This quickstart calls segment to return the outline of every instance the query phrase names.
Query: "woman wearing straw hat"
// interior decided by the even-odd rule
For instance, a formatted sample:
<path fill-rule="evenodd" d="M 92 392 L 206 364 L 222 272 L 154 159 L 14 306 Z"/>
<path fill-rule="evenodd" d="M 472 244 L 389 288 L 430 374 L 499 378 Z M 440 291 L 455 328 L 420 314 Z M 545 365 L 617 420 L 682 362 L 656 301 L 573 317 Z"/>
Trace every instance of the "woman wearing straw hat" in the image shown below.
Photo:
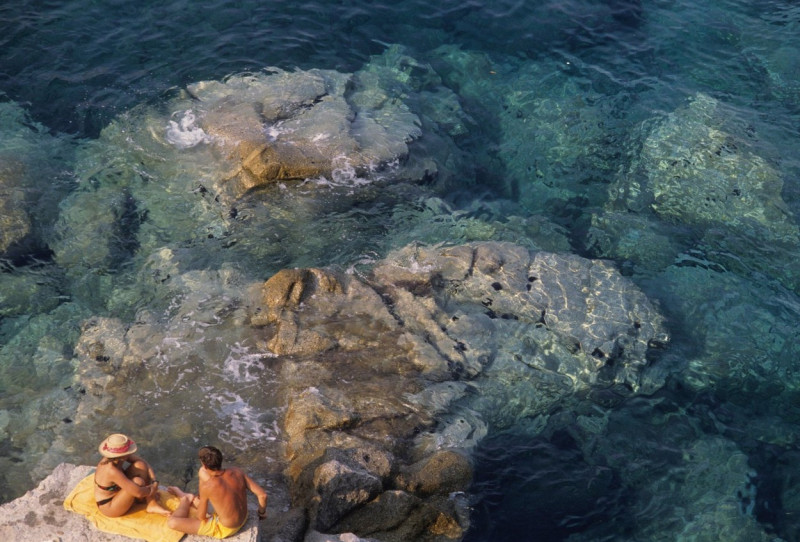
<path fill-rule="evenodd" d="M 99 511 L 107 517 L 118 517 L 124 515 L 135 502 L 147 502 L 147 512 L 170 515 L 170 511 L 160 505 L 157 499 L 158 485 L 153 469 L 145 460 L 135 454 L 137 447 L 134 441 L 123 434 L 111 434 L 100 444 L 99 451 L 103 458 L 97 465 L 94 477 L 95 487 L 95 498 Z"/>

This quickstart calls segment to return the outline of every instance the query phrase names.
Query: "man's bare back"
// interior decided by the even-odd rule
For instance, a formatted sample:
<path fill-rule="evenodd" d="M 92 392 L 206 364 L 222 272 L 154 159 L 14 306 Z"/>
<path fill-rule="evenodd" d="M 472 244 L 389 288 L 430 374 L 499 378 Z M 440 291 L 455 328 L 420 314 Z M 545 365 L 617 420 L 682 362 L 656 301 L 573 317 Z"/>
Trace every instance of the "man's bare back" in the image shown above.
<path fill-rule="evenodd" d="M 236 533 L 245 524 L 247 517 L 247 490 L 252 491 L 259 501 L 258 518 L 262 521 L 266 516 L 267 492 L 240 469 L 236 467 L 222 468 L 222 453 L 212 446 L 205 446 L 197 453 L 202 465 L 198 471 L 199 485 L 198 497 L 171 486 L 168 490 L 180 498 L 180 503 L 166 523 L 171 528 L 185 533 L 222 538 L 226 538 Z M 196 510 L 193 518 L 189 513 L 194 506 Z M 209 504 L 214 513 L 209 516 Z"/>
<path fill-rule="evenodd" d="M 220 471 L 212 471 L 201 466 L 199 473 L 200 495 L 205 495 L 219 517 L 219 522 L 228 527 L 234 527 L 242 524 L 247 514 L 247 501 L 246 490 L 247 486 L 246 475 L 239 469 L 235 467 L 229 467 Z"/>

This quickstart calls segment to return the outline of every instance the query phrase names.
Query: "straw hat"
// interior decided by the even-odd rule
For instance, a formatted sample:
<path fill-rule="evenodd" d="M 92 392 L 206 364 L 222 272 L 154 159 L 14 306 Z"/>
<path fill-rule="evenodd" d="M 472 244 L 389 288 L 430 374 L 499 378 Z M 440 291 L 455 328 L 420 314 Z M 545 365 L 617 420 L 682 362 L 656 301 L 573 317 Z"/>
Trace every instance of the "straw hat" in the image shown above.
<path fill-rule="evenodd" d="M 107 458 L 113 458 L 122 457 L 134 453 L 137 449 L 136 443 L 124 434 L 113 434 L 109 436 L 100 444 L 99 449 L 100 454 Z"/>

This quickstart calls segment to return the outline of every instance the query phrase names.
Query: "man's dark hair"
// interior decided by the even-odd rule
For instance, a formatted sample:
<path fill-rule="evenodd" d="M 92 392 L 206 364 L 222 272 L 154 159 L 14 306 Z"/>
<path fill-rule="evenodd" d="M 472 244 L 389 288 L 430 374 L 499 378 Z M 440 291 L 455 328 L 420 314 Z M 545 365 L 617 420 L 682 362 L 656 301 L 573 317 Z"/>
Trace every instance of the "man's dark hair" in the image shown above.
<path fill-rule="evenodd" d="M 198 455 L 199 458 L 204 467 L 210 470 L 216 471 L 221 470 L 223 458 L 220 450 L 212 446 L 204 446 L 199 450 Z"/>

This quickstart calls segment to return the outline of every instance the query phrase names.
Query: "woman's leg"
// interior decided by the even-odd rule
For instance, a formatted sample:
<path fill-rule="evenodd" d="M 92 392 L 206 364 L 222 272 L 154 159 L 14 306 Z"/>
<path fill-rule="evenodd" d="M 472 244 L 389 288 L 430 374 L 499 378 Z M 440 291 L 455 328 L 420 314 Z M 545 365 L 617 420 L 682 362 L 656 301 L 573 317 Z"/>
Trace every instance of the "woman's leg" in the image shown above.
<path fill-rule="evenodd" d="M 112 518 L 121 516 L 127 513 L 136 500 L 136 496 L 123 490 L 120 490 L 114 494 L 111 501 L 98 507 L 101 513 L 106 516 Z"/>

